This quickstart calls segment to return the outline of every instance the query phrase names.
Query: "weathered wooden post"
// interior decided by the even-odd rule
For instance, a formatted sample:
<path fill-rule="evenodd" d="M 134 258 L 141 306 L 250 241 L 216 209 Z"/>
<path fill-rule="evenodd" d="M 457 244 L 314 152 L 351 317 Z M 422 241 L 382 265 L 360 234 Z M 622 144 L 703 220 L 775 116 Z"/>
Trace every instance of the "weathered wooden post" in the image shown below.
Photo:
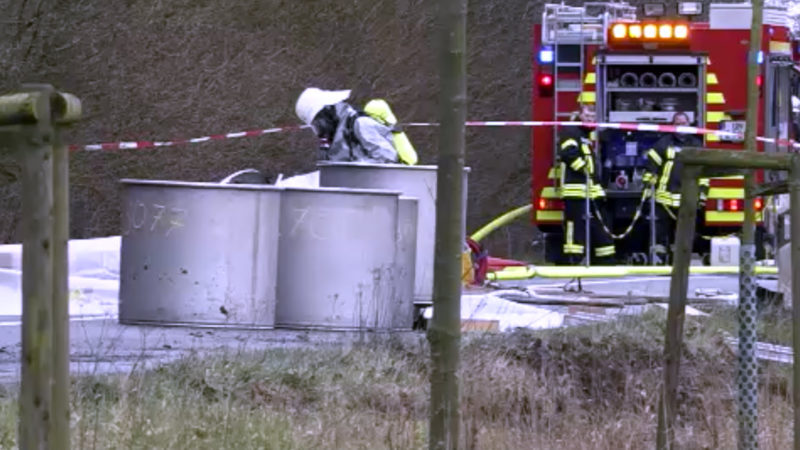
<path fill-rule="evenodd" d="M 459 448 L 460 407 L 458 373 L 460 350 L 461 258 L 463 247 L 462 235 L 464 228 L 462 205 L 466 107 L 466 30 L 467 0 L 449 0 L 439 2 L 440 50 L 440 82 L 439 113 L 441 120 L 439 131 L 440 150 L 438 160 L 433 301 L 434 311 L 428 334 L 431 350 L 431 386 L 429 444 L 429 449 L 446 450 Z"/>
<path fill-rule="evenodd" d="M 20 161 L 22 189 L 23 264 L 22 283 L 22 371 L 18 444 L 21 449 L 58 448 L 69 448 L 68 365 L 61 364 L 58 372 L 53 371 L 57 363 L 68 360 L 67 309 L 68 305 L 66 236 L 64 232 L 67 206 L 64 201 L 65 192 L 59 192 L 58 205 L 54 201 L 54 181 L 63 187 L 67 174 L 64 168 L 60 168 L 61 173 L 54 179 L 53 162 L 53 146 L 56 141 L 55 123 L 71 123 L 80 117 L 80 103 L 73 95 L 57 93 L 51 85 L 23 85 L 23 92 L 0 97 L 0 142 L 15 151 Z M 58 335 L 54 335 L 54 311 L 60 311 L 58 318 Z M 66 165 L 66 155 L 63 148 L 60 163 Z M 58 398 L 59 409 L 53 409 L 53 398 Z M 54 347 L 58 349 L 58 356 L 53 351 Z"/>
<path fill-rule="evenodd" d="M 700 174 L 700 166 L 685 166 L 681 178 L 681 203 L 679 208 L 675 242 L 665 345 L 664 383 L 659 403 L 657 438 L 657 449 L 671 449 L 674 436 L 673 428 L 677 409 L 677 392 L 682 336 L 693 240 L 699 193 L 698 178 Z"/>
<path fill-rule="evenodd" d="M 53 197 L 54 201 L 53 256 L 53 286 L 52 309 L 53 330 L 52 363 L 53 373 L 52 392 L 52 424 L 50 441 L 54 448 L 66 450 L 70 448 L 70 412 L 69 403 L 70 393 L 69 357 L 70 349 L 69 326 L 69 290 L 68 281 L 69 271 L 68 252 L 69 230 L 69 160 L 67 147 L 61 139 L 61 128 L 78 120 L 81 115 L 81 103 L 77 97 L 67 93 L 60 93 L 54 99 L 54 108 L 56 123 L 53 151 Z"/>
<path fill-rule="evenodd" d="M 18 442 L 21 449 L 48 448 L 48 435 L 51 424 L 52 334 L 51 302 L 53 297 L 52 261 L 53 205 L 52 175 L 52 142 L 54 138 L 49 100 L 51 89 L 0 98 L 12 103 L 8 107 L 18 106 L 17 111 L 11 110 L 5 118 L 10 125 L 17 128 L 16 150 L 21 169 L 23 250 L 22 259 L 22 355 L 20 405 L 20 418 Z"/>
<path fill-rule="evenodd" d="M 794 436 L 794 450 L 800 450 L 800 155 L 794 154 L 792 159 L 789 184 L 791 232 L 791 260 L 792 278 L 791 282 L 792 302 L 793 334 L 793 355 L 794 360 L 793 375 Z"/>
<path fill-rule="evenodd" d="M 765 154 L 752 151 L 732 152 L 725 150 L 717 150 L 691 148 L 682 150 L 678 157 L 685 167 L 682 177 L 681 200 L 676 237 L 676 252 L 672 275 L 665 350 L 664 385 L 659 404 L 659 417 L 657 435 L 657 448 L 662 449 L 671 448 L 673 443 L 675 418 L 677 409 L 677 392 L 682 334 L 688 285 L 688 275 L 697 201 L 697 178 L 701 167 L 722 168 L 729 170 L 748 170 L 757 169 L 788 170 L 798 155 L 786 154 Z M 740 446 L 758 445 L 750 440 L 740 439 Z M 719 174 L 703 173 L 707 176 L 719 176 Z M 800 395 L 796 390 L 795 397 Z"/>

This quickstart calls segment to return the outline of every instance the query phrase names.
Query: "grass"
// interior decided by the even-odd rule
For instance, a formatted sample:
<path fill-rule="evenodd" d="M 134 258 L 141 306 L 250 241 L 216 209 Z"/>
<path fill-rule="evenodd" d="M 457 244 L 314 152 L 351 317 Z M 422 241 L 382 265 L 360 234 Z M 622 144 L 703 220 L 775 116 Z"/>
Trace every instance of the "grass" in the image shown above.
<path fill-rule="evenodd" d="M 408 340 L 388 338 L 378 342 L 348 346 L 221 353 L 210 357 L 189 357 L 153 370 L 117 375 L 76 377 L 73 387 L 73 449 L 135 448 L 182 449 L 410 449 L 427 447 L 428 351 L 424 337 Z M 464 336 L 460 377 L 462 393 L 462 447 L 469 449 L 547 448 L 552 449 L 653 448 L 655 435 L 657 396 L 661 378 L 664 314 L 657 311 L 615 323 L 542 332 L 520 331 L 504 334 L 470 334 Z M 680 392 L 680 422 L 676 433 L 681 448 L 734 448 L 736 444 L 734 358 L 708 321 L 688 320 Z M 791 396 L 788 368 L 762 364 L 760 395 L 761 448 L 789 448 L 791 441 Z M 16 415 L 15 392 L 0 392 L 0 448 L 14 447 Z M 718 311 L 711 320 L 725 321 L 724 312 Z"/>
<path fill-rule="evenodd" d="M 759 313 L 759 320 L 757 326 L 757 333 L 759 341 L 786 346 L 791 346 L 793 333 L 792 328 L 792 321 L 791 310 L 785 309 L 778 305 L 776 306 L 765 306 L 760 308 Z M 734 337 L 738 336 L 738 318 L 736 309 L 729 307 L 701 307 L 701 309 L 712 314 L 708 327 L 716 327 L 729 333 Z"/>

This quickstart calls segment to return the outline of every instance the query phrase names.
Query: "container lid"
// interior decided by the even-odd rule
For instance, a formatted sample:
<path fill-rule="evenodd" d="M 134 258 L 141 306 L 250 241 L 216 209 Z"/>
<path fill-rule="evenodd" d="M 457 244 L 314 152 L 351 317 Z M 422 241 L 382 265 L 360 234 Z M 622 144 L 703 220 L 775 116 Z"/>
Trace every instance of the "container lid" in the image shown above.
<path fill-rule="evenodd" d="M 124 178 L 118 182 L 125 185 L 132 185 L 160 187 L 176 187 L 202 189 L 248 190 L 249 191 L 281 191 L 286 188 L 265 184 L 226 184 L 211 182 L 195 182 L 187 181 L 165 180 L 130 179 Z"/>
<path fill-rule="evenodd" d="M 362 195 L 382 195 L 400 197 L 403 193 L 400 191 L 395 190 L 375 189 L 349 188 L 335 187 L 284 187 L 283 190 L 287 193 L 295 192 L 310 193 L 339 194 Z"/>
<path fill-rule="evenodd" d="M 415 165 L 411 166 L 403 164 L 390 164 L 378 163 L 356 162 L 319 161 L 317 163 L 317 167 L 345 167 L 358 168 L 381 169 L 419 170 L 432 171 L 437 170 L 438 166 L 436 165 Z M 471 172 L 471 167 L 464 167 L 465 172 Z"/>

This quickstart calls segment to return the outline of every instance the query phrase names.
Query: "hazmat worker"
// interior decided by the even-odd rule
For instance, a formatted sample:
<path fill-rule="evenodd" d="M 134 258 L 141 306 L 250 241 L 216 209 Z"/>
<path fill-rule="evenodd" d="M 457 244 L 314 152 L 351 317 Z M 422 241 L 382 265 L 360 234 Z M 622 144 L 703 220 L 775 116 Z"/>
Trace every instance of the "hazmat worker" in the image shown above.
<path fill-rule="evenodd" d="M 680 205 L 680 181 L 682 166 L 676 158 L 682 147 L 697 147 L 702 146 L 702 141 L 698 136 L 682 133 L 669 133 L 660 138 L 646 154 L 646 162 L 643 180 L 646 184 L 655 187 L 654 191 L 656 207 L 655 215 L 656 221 L 656 237 L 657 241 L 656 252 L 663 259 L 666 255 L 671 254 L 670 247 L 674 237 L 677 218 L 677 212 Z M 683 112 L 677 112 L 673 117 L 672 124 L 678 126 L 690 126 L 689 116 Z M 708 179 L 701 179 L 700 184 L 700 201 L 704 201 L 707 194 Z"/>
<path fill-rule="evenodd" d="M 331 91 L 313 87 L 303 90 L 296 103 L 296 114 L 305 124 L 310 126 L 320 140 L 320 159 L 334 161 L 366 162 L 375 163 L 397 163 L 416 164 L 417 160 L 416 154 L 406 135 L 396 128 L 397 120 L 386 102 L 382 100 L 374 100 L 367 104 L 367 110 L 361 112 L 346 102 L 350 96 L 351 90 L 343 90 Z"/>
<path fill-rule="evenodd" d="M 571 262 L 577 263 L 586 252 L 586 220 L 587 215 L 586 204 L 587 193 L 591 202 L 588 214 L 591 218 L 590 229 L 590 244 L 593 249 L 592 262 L 599 264 L 614 264 L 615 248 L 613 240 L 603 229 L 596 212 L 602 210 L 602 200 L 605 196 L 605 192 L 600 183 L 597 171 L 597 164 L 592 137 L 594 133 L 591 128 L 573 126 L 564 129 L 560 136 L 558 152 L 560 162 L 561 192 L 564 203 L 564 253 Z M 593 105 L 582 105 L 577 118 L 584 123 L 595 123 L 595 113 Z"/>

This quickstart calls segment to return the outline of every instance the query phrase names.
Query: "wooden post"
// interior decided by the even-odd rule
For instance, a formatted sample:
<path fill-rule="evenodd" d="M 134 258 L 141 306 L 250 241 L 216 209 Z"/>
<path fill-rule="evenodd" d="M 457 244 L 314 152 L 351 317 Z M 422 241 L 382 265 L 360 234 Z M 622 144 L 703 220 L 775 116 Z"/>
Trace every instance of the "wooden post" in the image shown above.
<path fill-rule="evenodd" d="M 694 232 L 698 193 L 697 179 L 701 166 L 709 166 L 713 169 L 702 171 L 705 176 L 719 172 L 718 168 L 724 168 L 723 173 L 731 169 L 753 169 L 792 170 L 793 175 L 790 191 L 795 194 L 791 197 L 792 215 L 792 235 L 800 235 L 800 156 L 793 154 L 766 154 L 750 151 L 737 152 L 692 148 L 686 148 L 677 156 L 685 166 L 681 180 L 681 199 L 676 236 L 676 249 L 670 291 L 670 299 L 665 347 L 665 364 L 663 393 L 659 402 L 657 449 L 670 449 L 675 438 L 673 430 L 677 408 L 677 390 L 683 325 L 688 284 L 689 267 L 691 256 L 692 239 Z M 800 349 L 800 277 L 793 278 L 794 324 L 795 330 L 794 347 Z M 795 436 L 800 436 L 800 356 L 796 356 L 794 401 L 795 409 Z M 792 267 L 800 267 L 800 245 L 792 241 Z M 741 439 L 739 444 L 746 448 L 757 447 L 757 439 Z M 794 447 L 800 450 L 797 438 Z M 745 436 L 755 436 L 750 431 Z"/>
<path fill-rule="evenodd" d="M 791 224 L 791 261 L 792 279 L 791 283 L 792 301 L 793 336 L 794 364 L 793 373 L 794 441 L 794 450 L 800 450 L 800 269 L 800 155 L 794 154 L 793 157 L 789 183 Z"/>
<path fill-rule="evenodd" d="M 69 335 L 69 292 L 68 281 L 69 271 L 68 252 L 69 230 L 69 160 L 67 147 L 62 142 L 59 130 L 56 130 L 56 137 L 53 149 L 53 182 L 54 204 L 53 211 L 54 217 L 53 240 L 53 295 L 52 299 L 53 337 L 52 361 L 53 369 L 52 396 L 52 424 L 50 440 L 54 448 L 65 450 L 70 449 L 70 418 L 69 395 L 70 382 L 69 365 L 70 340 Z"/>
<path fill-rule="evenodd" d="M 32 84 L 23 86 L 25 92 L 0 97 L 0 147 L 12 147 L 20 161 L 22 188 L 23 263 L 22 284 L 22 374 L 19 411 L 18 447 L 24 449 L 70 449 L 68 295 L 68 155 L 53 124 L 68 125 L 81 117 L 81 103 L 74 95 L 58 93 L 50 85 Z"/>
<path fill-rule="evenodd" d="M 459 447 L 459 426 L 460 422 L 458 370 L 460 347 L 461 257 L 463 246 L 462 234 L 465 227 L 462 208 L 466 107 L 466 0 L 443 0 L 439 3 L 440 45 L 440 99 L 439 156 L 438 160 L 433 301 L 434 311 L 428 334 L 432 358 L 429 449 L 454 449 Z"/>
<path fill-rule="evenodd" d="M 663 450 L 672 448 L 674 437 L 674 426 L 677 409 L 677 391 L 683 328 L 693 241 L 699 193 L 698 178 L 701 170 L 699 166 L 687 165 L 682 172 L 681 181 L 681 203 L 679 209 L 675 241 L 674 259 L 671 283 L 665 346 L 664 384 L 658 410 L 657 449 Z"/>
<path fill-rule="evenodd" d="M 53 260 L 53 161 L 52 146 L 54 135 L 51 119 L 50 104 L 50 91 L 43 89 L 36 93 L 35 112 L 38 120 L 35 125 L 26 126 L 25 145 L 18 150 L 21 168 L 23 249 L 22 262 L 22 362 L 20 403 L 19 448 L 24 449 L 35 449 L 50 448 L 48 437 L 51 424 L 52 338 Z"/>
<path fill-rule="evenodd" d="M 680 152 L 679 157 L 684 164 L 691 165 L 698 165 L 731 169 L 755 169 L 788 170 L 792 162 L 792 154 L 784 153 L 779 153 L 767 154 L 759 152 L 743 151 L 735 151 L 716 149 L 692 148 L 685 148 Z"/>

